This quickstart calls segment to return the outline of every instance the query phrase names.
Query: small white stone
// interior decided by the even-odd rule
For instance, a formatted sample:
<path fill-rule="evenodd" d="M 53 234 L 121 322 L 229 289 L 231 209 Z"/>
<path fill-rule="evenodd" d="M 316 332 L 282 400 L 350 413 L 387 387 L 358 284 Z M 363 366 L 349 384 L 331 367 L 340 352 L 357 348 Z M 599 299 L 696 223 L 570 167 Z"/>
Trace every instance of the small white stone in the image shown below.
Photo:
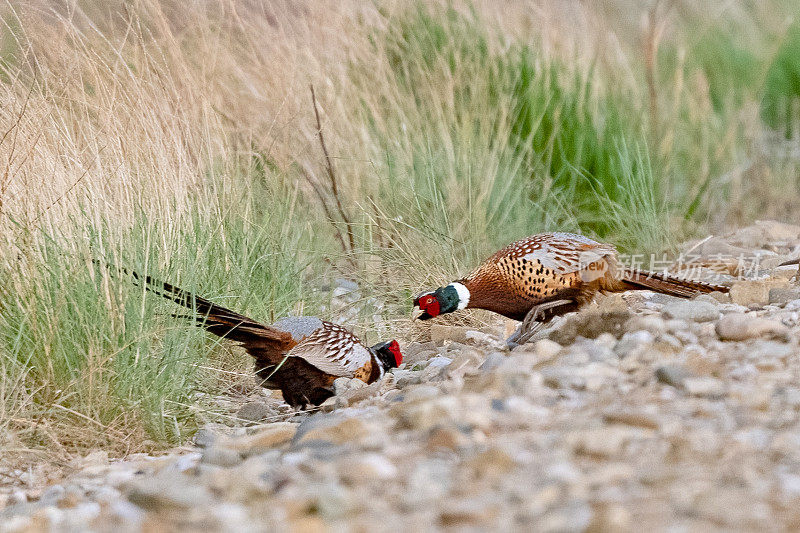
<path fill-rule="evenodd" d="M 725 393 L 725 386 L 720 380 L 710 377 L 689 377 L 684 380 L 682 385 L 685 391 L 689 394 L 695 396 L 715 398 L 723 396 Z"/>

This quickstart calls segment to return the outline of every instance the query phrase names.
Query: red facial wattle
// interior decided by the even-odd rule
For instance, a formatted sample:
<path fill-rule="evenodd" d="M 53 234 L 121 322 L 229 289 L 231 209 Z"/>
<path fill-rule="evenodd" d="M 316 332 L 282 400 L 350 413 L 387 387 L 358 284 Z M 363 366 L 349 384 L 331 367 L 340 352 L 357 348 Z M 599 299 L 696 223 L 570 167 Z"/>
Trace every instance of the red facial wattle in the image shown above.
<path fill-rule="evenodd" d="M 389 346 L 389 351 L 394 355 L 396 366 L 400 366 L 402 364 L 403 358 L 399 345 L 397 341 L 392 341 Z"/>
<path fill-rule="evenodd" d="M 435 297 L 431 296 L 427 296 L 420 301 L 420 309 L 425 312 L 432 317 L 437 317 L 440 313 L 440 306 L 439 302 Z"/>

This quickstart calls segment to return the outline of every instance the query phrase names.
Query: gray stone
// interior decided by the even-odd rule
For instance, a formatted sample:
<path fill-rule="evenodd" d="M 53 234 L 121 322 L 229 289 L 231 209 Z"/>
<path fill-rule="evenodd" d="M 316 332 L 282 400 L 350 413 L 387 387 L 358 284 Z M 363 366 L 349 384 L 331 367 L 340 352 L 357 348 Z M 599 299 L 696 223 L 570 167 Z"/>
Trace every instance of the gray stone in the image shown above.
<path fill-rule="evenodd" d="M 342 395 L 350 391 L 355 389 L 359 389 L 367 386 L 367 383 L 360 379 L 352 378 L 342 377 L 334 380 L 334 391 L 337 396 Z"/>
<path fill-rule="evenodd" d="M 504 353 L 495 351 L 489 354 L 483 363 L 479 366 L 479 370 L 483 372 L 492 372 L 503 364 L 506 360 L 508 356 Z"/>
<path fill-rule="evenodd" d="M 195 445 L 201 448 L 208 447 L 212 445 L 216 442 L 218 438 L 218 433 L 214 430 L 209 428 L 203 427 L 198 430 L 195 434 L 194 439 Z"/>
<path fill-rule="evenodd" d="M 536 354 L 542 361 L 551 359 L 560 353 L 562 346 L 556 342 L 549 339 L 541 339 L 533 343 L 533 349 Z"/>
<path fill-rule="evenodd" d="M 212 501 L 212 497 L 205 486 L 192 483 L 175 476 L 162 475 L 155 477 L 140 479 L 127 483 L 124 487 L 129 501 L 146 510 L 153 511 L 163 511 L 184 509 L 206 506 Z"/>
<path fill-rule="evenodd" d="M 637 315 L 627 321 L 624 326 L 625 330 L 629 332 L 633 332 L 642 330 L 647 331 L 654 335 L 658 335 L 667 331 L 667 324 L 661 317 L 654 315 L 649 315 L 643 316 Z"/>
<path fill-rule="evenodd" d="M 349 292 L 358 290 L 359 286 L 357 282 L 353 281 L 343 278 L 336 278 L 334 282 L 337 287 L 347 290 Z"/>
<path fill-rule="evenodd" d="M 322 440 L 338 444 L 356 441 L 367 438 L 372 433 L 384 433 L 383 429 L 372 417 L 368 420 L 366 414 L 374 411 L 366 409 L 350 408 L 349 409 L 332 413 L 321 413 L 312 415 L 305 418 L 298 428 L 293 440 L 295 445 L 303 441 Z"/>
<path fill-rule="evenodd" d="M 235 466 L 241 462 L 241 458 L 240 453 L 232 449 L 219 446 L 210 446 L 212 447 L 205 448 L 201 457 L 201 462 L 205 464 L 224 467 L 230 467 Z"/>
<path fill-rule="evenodd" d="M 771 288 L 769 291 L 768 302 L 772 304 L 785 304 L 800 298 L 800 289 L 794 288 Z"/>
<path fill-rule="evenodd" d="M 257 454 L 264 453 L 273 449 L 283 446 L 295 437 L 298 426 L 295 424 L 287 422 L 276 422 L 264 426 L 256 432 L 251 434 L 232 439 L 226 442 L 225 446 L 238 452 L 241 456 L 246 457 Z"/>
<path fill-rule="evenodd" d="M 613 351 L 621 358 L 629 356 L 633 352 L 642 346 L 649 345 L 655 341 L 653 334 L 645 330 L 640 331 L 626 332 L 615 346 Z"/>
<path fill-rule="evenodd" d="M 698 322 L 706 322 L 718 319 L 720 313 L 717 305 L 707 301 L 697 300 L 688 300 L 684 301 L 673 302 L 665 305 L 661 313 L 667 318 L 670 318 Z"/>
<path fill-rule="evenodd" d="M 411 343 L 407 346 L 403 346 L 402 350 L 404 361 L 409 368 L 422 361 L 426 361 L 437 354 L 436 343 L 430 341 L 423 343 Z"/>
<path fill-rule="evenodd" d="M 46 505 L 56 505 L 60 499 L 64 496 L 65 492 L 64 485 L 57 484 L 49 487 L 43 492 L 41 496 L 39 501 Z"/>
<path fill-rule="evenodd" d="M 684 381 L 692 375 L 685 367 L 676 365 L 664 365 L 656 369 L 655 374 L 657 381 L 678 388 L 682 387 Z"/>
<path fill-rule="evenodd" d="M 559 389 L 565 389 L 570 388 L 580 390 L 586 388 L 586 381 L 584 377 L 576 374 L 571 368 L 557 367 L 543 369 L 541 373 L 545 385 L 552 388 Z"/>
<path fill-rule="evenodd" d="M 429 369 L 437 369 L 441 370 L 447 367 L 452 363 L 452 359 L 447 357 L 438 356 L 430 360 L 425 370 Z"/>
<path fill-rule="evenodd" d="M 798 350 L 789 343 L 758 339 L 750 347 L 749 358 L 755 360 L 771 358 L 780 359 L 786 359 L 793 356 Z"/>
<path fill-rule="evenodd" d="M 448 368 L 452 362 L 451 358 L 439 356 L 430 360 L 428 364 L 421 373 L 421 377 L 422 381 L 438 381 L 446 378 Z"/>
<path fill-rule="evenodd" d="M 392 372 L 395 378 L 396 386 L 399 388 L 404 388 L 410 385 L 421 383 L 422 379 L 422 371 L 417 371 L 394 369 Z"/>
<path fill-rule="evenodd" d="M 749 317 L 742 313 L 729 313 L 719 320 L 716 326 L 716 332 L 721 340 L 740 341 L 750 338 L 749 326 L 751 322 L 756 317 Z"/>
<path fill-rule="evenodd" d="M 437 397 L 442 393 L 437 387 L 430 385 L 419 385 L 407 390 L 405 396 L 405 402 L 414 402 L 421 401 Z"/>
<path fill-rule="evenodd" d="M 255 401 L 257 402 L 250 402 L 242 406 L 237 413 L 237 417 L 243 420 L 257 422 L 265 419 L 275 414 L 274 410 L 266 402 Z"/>

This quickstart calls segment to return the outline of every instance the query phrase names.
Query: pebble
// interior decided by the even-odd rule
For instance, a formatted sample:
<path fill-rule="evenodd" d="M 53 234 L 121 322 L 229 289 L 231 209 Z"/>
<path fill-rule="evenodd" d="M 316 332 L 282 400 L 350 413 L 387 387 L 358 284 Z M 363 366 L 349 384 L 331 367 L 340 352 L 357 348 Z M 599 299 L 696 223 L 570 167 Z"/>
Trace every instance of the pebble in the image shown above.
<path fill-rule="evenodd" d="M 708 301 L 698 300 L 688 300 L 669 303 L 664 306 L 662 313 L 667 319 L 675 319 L 698 322 L 706 322 L 716 320 L 720 314 L 718 306 Z"/>
<path fill-rule="evenodd" d="M 785 304 L 791 302 L 800 298 L 800 289 L 794 288 L 771 288 L 769 291 L 768 302 L 772 304 Z"/>
<path fill-rule="evenodd" d="M 428 369 L 436 371 L 440 371 L 446 368 L 452 363 L 452 359 L 447 357 L 438 356 L 429 360 L 425 370 L 427 371 Z"/>
<path fill-rule="evenodd" d="M 479 370 L 483 372 L 491 372 L 500 366 L 507 360 L 508 356 L 504 353 L 495 351 L 489 354 L 482 364 L 479 366 Z"/>
<path fill-rule="evenodd" d="M 86 531 L 259 531 L 264 530 L 331 531 L 404 529 L 597 531 L 656 530 L 790 530 L 800 523 L 800 400 L 798 342 L 800 331 L 800 295 L 783 272 L 774 275 L 764 266 L 757 280 L 737 280 L 732 301 L 719 294 L 683 300 L 634 292 L 614 296 L 551 324 L 545 338 L 508 351 L 501 342 L 503 321 L 488 315 L 482 330 L 427 322 L 436 341 L 404 343 L 407 364 L 369 386 L 359 380 L 339 379 L 333 384 L 338 395 L 322 409 L 292 412 L 275 397 L 250 401 L 225 397 L 226 415 L 202 427 L 190 442 L 159 457 L 142 454 L 110 459 L 104 451 L 42 469 L 34 459 L 15 469 L 0 463 L 0 533 L 17 530 Z M 785 242 L 759 242 L 759 250 L 741 249 L 720 237 L 716 243 L 776 262 L 798 254 L 800 233 Z M 358 286 L 337 283 L 339 305 L 358 295 Z M 1 430 L 3 449 L 18 446 L 11 430 Z M 764 240 L 764 225 L 750 231 Z"/>
<path fill-rule="evenodd" d="M 362 388 L 367 386 L 367 383 L 360 379 L 343 377 L 335 379 L 333 384 L 334 388 L 334 393 L 338 396 L 352 390 Z"/>
<path fill-rule="evenodd" d="M 180 478 L 162 475 L 157 477 L 139 479 L 128 483 L 124 488 L 128 500 L 144 510 L 157 511 L 182 510 L 208 505 L 213 499 L 205 486 L 194 484 Z"/>
<path fill-rule="evenodd" d="M 298 429 L 298 425 L 288 422 L 268 424 L 264 429 L 260 430 L 253 434 L 237 438 L 231 441 L 229 447 L 236 451 L 244 457 L 255 454 L 263 453 L 285 444 L 292 440 L 295 436 Z"/>
<path fill-rule="evenodd" d="M 624 410 L 610 410 L 603 413 L 603 420 L 608 423 L 615 423 L 651 429 L 657 429 L 660 425 L 659 420 L 652 414 L 641 410 L 628 409 Z"/>
<path fill-rule="evenodd" d="M 603 457 L 613 457 L 621 454 L 626 443 L 633 438 L 638 438 L 641 434 L 635 429 L 622 426 L 610 425 L 605 427 L 595 429 L 591 429 L 574 436 L 573 448 L 576 454 Z"/>
<path fill-rule="evenodd" d="M 275 415 L 275 411 L 266 402 L 250 402 L 241 407 L 237 413 L 237 417 L 243 420 L 257 422 L 265 419 L 271 416 Z"/>
<path fill-rule="evenodd" d="M 397 467 L 384 456 L 374 453 L 368 453 L 363 455 L 354 457 L 344 460 L 341 466 L 342 477 L 350 484 L 356 484 L 375 480 L 380 481 L 387 481 L 395 478 L 398 474 Z"/>
<path fill-rule="evenodd" d="M 724 396 L 725 392 L 725 385 L 718 379 L 710 377 L 689 377 L 684 379 L 682 385 L 684 389 L 689 395 L 713 398 Z"/>
<path fill-rule="evenodd" d="M 752 316 L 739 313 L 729 313 L 719 320 L 716 325 L 716 332 L 721 340 L 730 341 L 742 341 L 748 339 L 761 337 L 789 341 L 789 332 L 788 328 L 779 322 L 766 318 Z"/>
<path fill-rule="evenodd" d="M 306 441 L 320 440 L 338 444 L 342 444 L 366 438 L 373 431 L 381 431 L 377 427 L 358 416 L 359 411 L 351 411 L 348 415 L 329 414 L 323 413 L 310 416 L 301 423 L 293 440 L 295 444 Z"/>
<path fill-rule="evenodd" d="M 656 369 L 655 374 L 657 381 L 678 388 L 682 387 L 684 382 L 691 374 L 685 367 L 674 365 L 664 365 L 666 366 L 661 366 Z"/>
<path fill-rule="evenodd" d="M 394 369 L 392 372 L 394 376 L 397 387 L 402 388 L 412 385 L 421 383 L 422 379 L 422 372 L 409 370 Z"/>
<path fill-rule="evenodd" d="M 558 355 L 562 348 L 561 345 L 549 339 L 539 339 L 533 345 L 533 350 L 541 360 L 548 360 L 553 358 Z"/>
<path fill-rule="evenodd" d="M 763 305 L 769 303 L 769 298 L 770 290 L 776 288 L 784 288 L 788 285 L 786 280 L 758 280 L 756 281 L 740 281 L 733 284 L 730 288 L 730 296 L 733 303 L 746 306 L 753 304 Z"/>
<path fill-rule="evenodd" d="M 661 317 L 654 315 L 644 315 L 646 316 L 637 315 L 628 320 L 625 325 L 625 329 L 630 332 L 643 330 L 649 332 L 655 336 L 663 333 L 667 331 L 667 324 Z"/>
<path fill-rule="evenodd" d="M 224 467 L 231 467 L 240 463 L 242 459 L 240 453 L 233 449 L 225 447 L 212 446 L 212 447 L 205 448 L 201 457 L 201 463 Z"/>

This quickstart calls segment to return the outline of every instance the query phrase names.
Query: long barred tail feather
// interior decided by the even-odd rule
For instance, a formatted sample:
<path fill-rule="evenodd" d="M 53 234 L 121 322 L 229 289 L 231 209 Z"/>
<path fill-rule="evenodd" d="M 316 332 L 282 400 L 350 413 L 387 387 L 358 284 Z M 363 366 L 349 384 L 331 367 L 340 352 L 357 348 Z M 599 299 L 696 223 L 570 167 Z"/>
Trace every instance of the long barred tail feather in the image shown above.
<path fill-rule="evenodd" d="M 147 290 L 172 301 L 188 309 L 195 311 L 196 315 L 194 319 L 197 325 L 202 327 L 212 334 L 231 340 L 246 343 L 247 347 L 258 348 L 265 344 L 280 343 L 290 343 L 292 339 L 291 334 L 261 323 L 213 302 L 167 282 L 155 279 L 147 275 L 143 276 L 134 271 L 119 267 L 113 267 L 108 266 L 130 276 L 137 284 L 143 282 Z M 178 315 L 187 318 L 191 318 L 184 315 Z M 100 260 L 95 262 L 101 265 Z"/>
<path fill-rule="evenodd" d="M 628 290 L 650 290 L 679 297 L 690 298 L 704 293 L 719 292 L 727 293 L 730 288 L 720 285 L 688 280 L 672 275 L 641 270 L 625 269 L 623 276 L 623 282 Z"/>

